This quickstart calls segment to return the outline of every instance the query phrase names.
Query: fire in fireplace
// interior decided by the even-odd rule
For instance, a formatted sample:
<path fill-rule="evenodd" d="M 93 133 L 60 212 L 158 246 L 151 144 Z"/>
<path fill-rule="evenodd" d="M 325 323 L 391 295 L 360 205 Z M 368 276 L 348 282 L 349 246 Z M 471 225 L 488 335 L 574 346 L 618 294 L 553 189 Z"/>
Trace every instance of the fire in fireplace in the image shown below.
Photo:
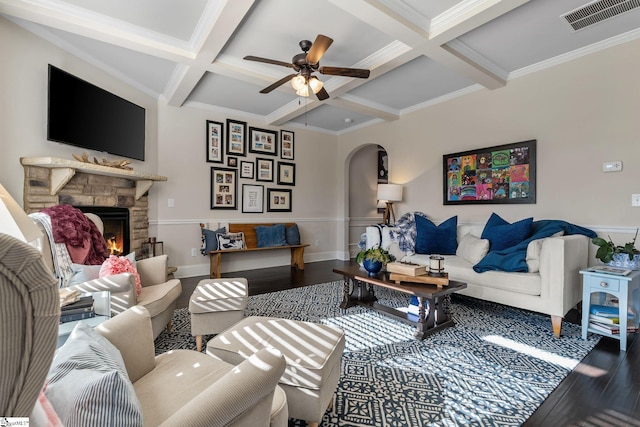
<path fill-rule="evenodd" d="M 103 234 L 110 254 L 117 255 L 128 254 L 130 249 L 129 222 L 129 212 L 128 208 L 88 206 L 75 206 L 84 213 L 92 213 L 100 217 L 103 222 L 104 227 Z"/>

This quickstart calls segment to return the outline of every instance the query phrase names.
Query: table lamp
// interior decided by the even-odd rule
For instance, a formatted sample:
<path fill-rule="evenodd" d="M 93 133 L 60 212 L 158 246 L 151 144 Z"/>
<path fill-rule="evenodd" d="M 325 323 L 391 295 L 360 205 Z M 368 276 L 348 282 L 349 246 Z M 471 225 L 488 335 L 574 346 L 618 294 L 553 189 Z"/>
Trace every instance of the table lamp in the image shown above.
<path fill-rule="evenodd" d="M 12 197 L 4 187 L 0 183 L 0 232 L 14 237 L 26 243 L 32 242 L 42 236 L 42 233 L 32 220 Z"/>
<path fill-rule="evenodd" d="M 386 203 L 385 211 L 383 219 L 383 224 L 387 225 L 391 225 L 395 223 L 395 215 L 393 209 L 393 202 L 400 201 L 402 200 L 403 187 L 398 184 L 378 184 L 377 193 L 377 199 Z M 393 218 L 393 222 L 391 222 L 391 218 Z"/>

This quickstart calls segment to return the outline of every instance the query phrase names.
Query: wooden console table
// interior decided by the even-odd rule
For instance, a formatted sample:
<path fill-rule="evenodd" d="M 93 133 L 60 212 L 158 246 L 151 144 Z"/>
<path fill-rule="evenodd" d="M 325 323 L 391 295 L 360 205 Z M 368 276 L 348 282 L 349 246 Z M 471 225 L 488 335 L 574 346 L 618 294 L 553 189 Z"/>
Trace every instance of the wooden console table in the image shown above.
<path fill-rule="evenodd" d="M 358 305 L 365 306 L 404 322 L 416 326 L 414 336 L 419 339 L 423 339 L 427 336 L 441 329 L 454 325 L 451 314 L 445 311 L 443 301 L 444 297 L 467 287 L 466 283 L 450 280 L 448 286 L 444 287 L 431 284 L 422 284 L 401 282 L 397 283 L 389 279 L 389 272 L 380 273 L 375 277 L 369 277 L 366 271 L 362 270 L 356 263 L 345 267 L 332 269 L 334 273 L 344 276 L 343 297 L 340 308 L 345 309 Z M 416 296 L 419 302 L 418 316 L 378 303 L 374 291 L 375 286 L 383 287 L 402 292 L 406 294 Z"/>

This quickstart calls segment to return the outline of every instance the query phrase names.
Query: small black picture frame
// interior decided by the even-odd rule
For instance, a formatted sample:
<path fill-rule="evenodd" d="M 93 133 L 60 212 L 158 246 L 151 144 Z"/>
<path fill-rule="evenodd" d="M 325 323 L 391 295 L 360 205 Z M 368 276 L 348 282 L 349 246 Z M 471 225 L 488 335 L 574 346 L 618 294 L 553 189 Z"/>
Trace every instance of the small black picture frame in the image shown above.
<path fill-rule="evenodd" d="M 286 162 L 278 162 L 277 173 L 277 185 L 284 185 L 295 186 L 295 164 Z"/>
<path fill-rule="evenodd" d="M 226 151 L 228 155 L 245 156 L 247 155 L 246 151 L 247 131 L 247 123 L 242 121 L 227 119 L 226 124 L 227 124 L 227 128 Z"/>
<path fill-rule="evenodd" d="M 267 188 L 267 212 L 292 212 L 292 189 L 281 189 Z"/>
<path fill-rule="evenodd" d="M 275 131 L 265 129 L 250 127 L 249 132 L 250 137 L 249 142 L 249 152 L 253 153 L 277 156 L 278 152 L 278 133 Z"/>

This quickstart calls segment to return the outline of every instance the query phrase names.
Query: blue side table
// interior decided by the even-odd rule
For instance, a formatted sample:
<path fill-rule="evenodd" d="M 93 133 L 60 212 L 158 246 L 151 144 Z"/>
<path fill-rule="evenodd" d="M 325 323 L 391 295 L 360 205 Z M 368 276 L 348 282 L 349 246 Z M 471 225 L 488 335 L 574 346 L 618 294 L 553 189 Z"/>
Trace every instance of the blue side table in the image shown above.
<path fill-rule="evenodd" d="M 628 324 L 627 311 L 628 306 L 631 305 L 636 313 L 635 319 L 630 322 L 638 327 L 638 318 L 640 314 L 640 271 L 634 271 L 627 276 L 622 276 L 586 270 L 581 270 L 580 273 L 583 277 L 582 320 L 582 338 L 586 340 L 588 332 L 596 333 L 605 336 L 620 340 L 620 351 L 626 351 L 627 343 L 627 328 Z M 619 318 L 620 334 L 611 334 L 589 327 L 589 317 L 592 295 L 598 293 L 599 303 L 603 304 L 608 293 L 619 300 Z"/>

